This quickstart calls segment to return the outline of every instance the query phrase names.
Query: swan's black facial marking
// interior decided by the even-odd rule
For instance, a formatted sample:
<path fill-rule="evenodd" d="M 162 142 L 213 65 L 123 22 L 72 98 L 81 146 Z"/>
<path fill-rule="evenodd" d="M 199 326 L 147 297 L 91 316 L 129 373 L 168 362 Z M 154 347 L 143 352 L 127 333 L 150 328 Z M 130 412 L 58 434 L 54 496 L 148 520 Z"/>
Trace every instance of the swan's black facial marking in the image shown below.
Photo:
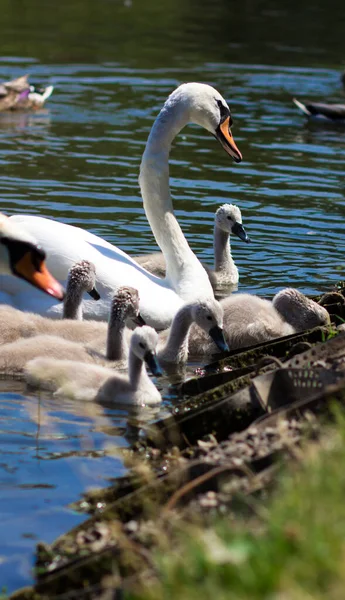
<path fill-rule="evenodd" d="M 235 143 L 231 131 L 231 127 L 233 123 L 230 111 L 228 107 L 224 105 L 222 101 L 218 99 L 215 99 L 220 112 L 220 120 L 215 132 L 215 136 L 221 144 L 227 153 L 232 157 L 234 161 L 238 163 L 242 161 L 242 155 Z"/>
<path fill-rule="evenodd" d="M 232 127 L 233 123 L 231 115 L 230 110 L 228 107 L 223 104 L 221 100 L 216 100 L 220 113 L 220 124 L 222 124 L 228 117 L 229 119 L 229 126 Z"/>
<path fill-rule="evenodd" d="M 10 267 L 12 272 L 21 278 L 21 275 L 16 272 L 16 264 L 28 253 L 30 253 L 31 259 L 32 264 L 37 271 L 41 271 L 41 266 L 46 257 L 44 250 L 38 245 L 36 245 L 30 242 L 25 242 L 16 240 L 9 238 L 3 237 L 0 241 L 3 245 L 7 247 L 9 258 Z"/>

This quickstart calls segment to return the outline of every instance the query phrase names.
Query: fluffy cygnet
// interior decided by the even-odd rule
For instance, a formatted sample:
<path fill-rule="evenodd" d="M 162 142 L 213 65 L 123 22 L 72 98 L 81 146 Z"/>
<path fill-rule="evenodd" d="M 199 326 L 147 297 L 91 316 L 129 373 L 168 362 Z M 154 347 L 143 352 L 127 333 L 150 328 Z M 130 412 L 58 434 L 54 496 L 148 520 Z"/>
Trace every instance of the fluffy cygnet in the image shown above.
<path fill-rule="evenodd" d="M 52 335 L 39 335 L 29 338 L 23 338 L 0 346 L 0 373 L 5 373 L 9 375 L 20 374 L 28 361 L 36 357 L 42 356 L 54 358 L 105 364 L 109 361 L 126 361 L 128 353 L 128 344 L 132 331 L 125 329 L 126 318 L 130 318 L 135 322 L 142 323 L 143 321 L 139 313 L 139 298 L 137 290 L 127 287 L 121 287 L 114 296 L 112 302 L 107 334 L 96 337 L 92 342 L 86 345 Z M 59 321 L 52 321 L 53 325 Z M 69 323 L 74 324 L 75 320 Z"/>
<path fill-rule="evenodd" d="M 215 214 L 214 235 L 213 243 L 214 247 L 214 270 L 204 264 L 203 265 L 207 272 L 211 283 L 214 289 L 221 285 L 234 285 L 238 283 L 239 277 L 238 270 L 232 257 L 231 251 L 230 238 L 231 234 L 237 235 L 242 240 L 248 243 L 250 240 L 242 224 L 242 217 L 240 209 L 236 205 L 228 204 L 224 204 L 218 208 Z M 162 278 L 166 277 L 166 267 L 164 255 L 160 252 L 139 256 L 134 258 L 140 265 L 150 272 Z"/>
<path fill-rule="evenodd" d="M 66 288 L 66 293 L 63 308 L 63 318 L 77 320 L 82 320 L 83 316 L 82 309 L 82 299 L 84 293 L 88 293 L 94 300 L 99 300 L 100 296 L 95 286 L 96 278 L 95 265 L 89 261 L 83 260 L 71 266 L 69 271 Z"/>
<path fill-rule="evenodd" d="M 82 400 L 92 400 L 102 402 L 115 402 L 123 404 L 148 405 L 161 402 L 161 396 L 155 385 L 148 376 L 144 362 L 148 365 L 154 375 L 160 375 L 160 371 L 156 356 L 156 347 L 158 339 L 157 333 L 147 325 L 134 330 L 131 338 L 128 362 L 128 375 L 119 374 L 108 368 L 63 360 L 57 361 L 45 358 L 37 358 L 29 362 L 26 369 L 26 378 L 28 383 L 45 389 L 56 390 L 56 395 Z"/>
<path fill-rule="evenodd" d="M 186 304 L 177 312 L 169 329 L 164 331 L 159 334 L 158 358 L 162 362 L 167 363 L 182 364 L 186 362 L 188 357 L 188 344 L 192 343 L 190 339 L 193 335 L 192 324 L 194 323 L 198 326 L 198 330 L 202 331 L 206 340 L 215 345 L 219 351 L 227 351 L 228 347 L 224 338 L 223 327 L 223 310 L 221 304 L 214 299 L 208 299 L 202 301 Z M 195 354 L 199 356 L 205 353 L 202 344 L 196 348 Z"/>
<path fill-rule="evenodd" d="M 326 310 L 315 302 L 308 299 L 300 292 L 291 288 L 287 288 L 278 293 L 272 302 L 250 294 L 235 294 L 221 300 L 220 303 L 224 312 L 224 334 L 230 350 L 249 346 L 292 334 L 308 328 L 329 323 L 329 316 Z M 205 354 L 212 354 L 219 351 L 214 343 L 212 343 L 201 329 L 193 325 L 189 340 L 189 353 L 193 355 L 199 352 L 202 347 Z"/>

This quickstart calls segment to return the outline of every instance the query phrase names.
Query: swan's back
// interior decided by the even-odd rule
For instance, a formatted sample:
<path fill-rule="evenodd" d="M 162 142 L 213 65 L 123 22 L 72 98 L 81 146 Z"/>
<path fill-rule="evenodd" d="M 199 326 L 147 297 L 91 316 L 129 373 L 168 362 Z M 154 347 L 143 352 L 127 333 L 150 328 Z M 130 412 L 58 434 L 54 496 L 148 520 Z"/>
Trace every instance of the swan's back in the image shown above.
<path fill-rule="evenodd" d="M 26 338 L 41 335 L 52 335 L 60 337 L 66 340 L 83 343 L 92 343 L 94 339 L 104 340 L 105 343 L 107 331 L 107 323 L 95 321 L 54 320 L 32 313 L 24 312 L 7 305 L 0 305 L 0 344 L 10 343 L 21 338 Z"/>
<path fill-rule="evenodd" d="M 46 358 L 38 357 L 28 362 L 25 369 L 25 374 L 26 380 L 29 384 L 39 388 L 54 391 L 57 395 L 72 398 L 78 400 L 94 400 L 99 390 L 108 378 L 113 378 L 114 374 L 113 370 L 105 367 L 89 364 L 75 360 L 54 360 L 51 358 Z"/>
<path fill-rule="evenodd" d="M 316 302 L 308 298 L 298 290 L 294 288 L 285 288 L 275 295 L 272 301 L 273 305 L 286 321 L 288 322 L 298 331 L 309 329 L 322 325 L 328 325 L 330 322 L 330 317 L 327 310 Z"/>
<path fill-rule="evenodd" d="M 235 294 L 220 301 L 224 311 L 224 328 L 236 345 L 243 340 L 243 346 L 290 334 L 295 332 L 293 327 L 286 322 L 274 307 L 271 302 L 262 298 L 248 294 Z"/>
<path fill-rule="evenodd" d="M 224 311 L 224 332 L 225 338 L 231 350 L 252 345 L 295 333 L 295 329 L 290 324 L 286 323 L 270 301 L 254 296 L 247 294 L 234 294 L 220 301 Z M 200 346 L 202 347 L 205 354 L 212 354 L 218 352 L 216 345 L 213 343 L 201 329 L 193 324 L 189 339 L 189 351 L 192 356 L 200 352 Z"/>
<path fill-rule="evenodd" d="M 147 254 L 140 256 L 134 257 L 134 260 L 145 269 L 151 273 L 163 279 L 166 275 L 166 262 L 163 253 L 157 252 L 155 253 Z"/>
<path fill-rule="evenodd" d="M 96 362 L 93 357 L 82 345 L 54 336 L 44 335 L 40 335 L 32 338 L 23 339 L 4 345 L 0 347 L 0 372 L 11 375 L 21 373 L 24 369 L 27 362 L 34 358 L 42 356 L 48 357 L 56 360 L 61 358 L 78 361 L 83 361 L 91 363 Z"/>
<path fill-rule="evenodd" d="M 166 277 L 166 262 L 163 253 L 159 252 L 147 254 L 135 257 L 134 258 L 135 261 L 146 270 L 156 276 L 163 279 Z M 207 274 L 210 282 L 213 289 L 216 289 L 218 282 L 215 272 L 205 263 L 201 262 L 201 263 Z"/>

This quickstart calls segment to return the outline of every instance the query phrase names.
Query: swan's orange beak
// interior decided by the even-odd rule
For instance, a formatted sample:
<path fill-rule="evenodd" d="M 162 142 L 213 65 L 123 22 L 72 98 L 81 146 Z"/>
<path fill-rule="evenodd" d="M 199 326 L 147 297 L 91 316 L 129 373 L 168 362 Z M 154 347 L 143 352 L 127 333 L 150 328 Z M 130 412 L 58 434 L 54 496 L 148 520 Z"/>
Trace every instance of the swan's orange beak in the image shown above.
<path fill-rule="evenodd" d="M 59 300 L 63 300 L 64 294 L 64 290 L 58 281 L 52 276 L 48 270 L 44 260 L 42 259 L 38 260 L 36 255 L 33 260 L 32 251 L 27 251 L 13 266 L 13 272 L 20 277 L 32 284 L 32 285 Z"/>
<path fill-rule="evenodd" d="M 230 115 L 219 125 L 216 131 L 216 136 L 219 141 L 227 153 L 232 157 L 234 161 L 238 163 L 242 161 L 242 155 L 237 146 L 232 135 L 230 127 Z"/>

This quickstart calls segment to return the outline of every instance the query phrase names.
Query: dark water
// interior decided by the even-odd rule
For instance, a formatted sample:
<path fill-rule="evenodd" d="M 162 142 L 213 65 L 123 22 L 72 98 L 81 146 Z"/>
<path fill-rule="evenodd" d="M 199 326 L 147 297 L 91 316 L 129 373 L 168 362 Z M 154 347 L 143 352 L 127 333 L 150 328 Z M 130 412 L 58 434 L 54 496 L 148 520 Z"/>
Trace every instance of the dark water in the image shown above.
<path fill-rule="evenodd" d="M 52 83 L 57 86 L 46 110 L 34 115 L 0 115 L 1 210 L 10 214 L 25 212 L 48 215 L 87 228 L 134 254 L 154 250 L 152 235 L 143 213 L 137 182 L 140 159 L 152 121 L 169 92 L 181 82 L 194 80 L 212 83 L 228 100 L 234 117 L 234 136 L 245 160 L 235 166 L 206 132 L 189 126 L 175 142 L 171 162 L 171 181 L 176 213 L 193 249 L 207 262 L 212 263 L 212 227 L 214 210 L 223 202 L 238 203 L 253 244 L 248 246 L 235 239 L 232 250 L 240 271 L 240 289 L 266 295 L 290 284 L 310 293 L 322 290 L 344 276 L 345 192 L 344 176 L 345 126 L 306 124 L 291 102 L 291 97 L 344 101 L 338 73 L 344 66 L 345 3 L 314 1 L 310 7 L 295 1 L 267 2 L 216 0 L 98 0 L 17 2 L 0 0 L 1 22 L 0 78 L 6 80 L 30 71 L 33 82 Z M 34 545 L 39 538 L 49 541 L 82 519 L 66 506 L 90 486 L 103 485 L 126 469 L 113 449 L 132 442 L 126 413 L 115 408 L 103 409 L 26 396 L 21 385 L 0 383 L 0 523 L 0 584 L 11 590 L 29 582 Z"/>

